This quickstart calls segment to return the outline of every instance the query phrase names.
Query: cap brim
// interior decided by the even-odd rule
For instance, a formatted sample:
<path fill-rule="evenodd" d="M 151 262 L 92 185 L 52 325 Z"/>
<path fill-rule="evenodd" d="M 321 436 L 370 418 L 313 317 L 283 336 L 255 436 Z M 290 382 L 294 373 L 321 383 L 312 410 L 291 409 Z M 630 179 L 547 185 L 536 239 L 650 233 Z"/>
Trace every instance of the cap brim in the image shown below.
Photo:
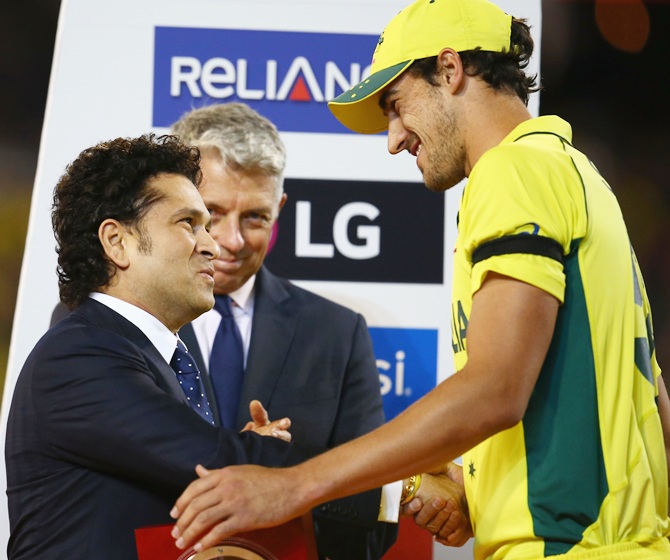
<path fill-rule="evenodd" d="M 336 118 L 346 127 L 356 132 L 366 134 L 372 134 L 384 131 L 388 128 L 388 120 L 379 104 L 379 99 L 384 88 L 406 70 L 414 60 L 409 60 L 374 73 L 367 78 L 329 102 L 328 107 Z"/>

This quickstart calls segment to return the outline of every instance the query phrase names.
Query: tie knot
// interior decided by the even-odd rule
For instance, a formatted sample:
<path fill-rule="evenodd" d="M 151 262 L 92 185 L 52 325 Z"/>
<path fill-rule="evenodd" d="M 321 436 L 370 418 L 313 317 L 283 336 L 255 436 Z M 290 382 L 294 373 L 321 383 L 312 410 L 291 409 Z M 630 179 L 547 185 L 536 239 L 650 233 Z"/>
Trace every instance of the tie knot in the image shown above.
<path fill-rule="evenodd" d="M 231 298 L 227 295 L 223 295 L 221 296 L 215 296 L 215 301 L 214 308 L 220 313 L 222 317 L 228 318 L 232 316 L 232 305 Z"/>

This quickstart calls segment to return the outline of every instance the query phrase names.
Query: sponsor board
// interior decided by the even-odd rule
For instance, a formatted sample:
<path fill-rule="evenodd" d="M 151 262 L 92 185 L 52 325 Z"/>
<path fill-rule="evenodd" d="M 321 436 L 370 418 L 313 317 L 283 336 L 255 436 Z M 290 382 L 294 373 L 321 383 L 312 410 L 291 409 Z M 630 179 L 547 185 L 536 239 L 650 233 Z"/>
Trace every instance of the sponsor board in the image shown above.
<path fill-rule="evenodd" d="M 168 127 L 189 110 L 219 102 L 239 101 L 246 103 L 272 121 L 282 131 L 299 132 L 350 133 L 326 110 L 326 103 L 368 75 L 371 54 L 378 40 L 378 36 L 349 34 L 168 27 L 156 27 L 154 47 L 154 81 L 152 123 L 154 127 Z"/>
<path fill-rule="evenodd" d="M 369 282 L 390 282 L 442 284 L 444 263 L 444 193 L 431 193 L 420 183 L 293 179 L 286 179 L 284 187 L 289 198 L 280 215 L 273 239 L 273 249 L 266 259 L 267 266 L 278 275 L 298 280 L 327 280 Z"/>
<path fill-rule="evenodd" d="M 369 327 L 380 378 L 380 386 L 387 421 L 392 419 L 410 405 L 435 387 L 437 378 L 437 368 L 438 330 L 432 329 Z"/>

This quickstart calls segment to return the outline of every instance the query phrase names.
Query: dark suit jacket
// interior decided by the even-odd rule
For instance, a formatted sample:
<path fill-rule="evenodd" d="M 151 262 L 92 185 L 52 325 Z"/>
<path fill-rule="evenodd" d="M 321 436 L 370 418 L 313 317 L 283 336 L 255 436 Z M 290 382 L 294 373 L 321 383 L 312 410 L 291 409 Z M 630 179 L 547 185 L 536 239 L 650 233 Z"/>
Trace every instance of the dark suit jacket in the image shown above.
<path fill-rule="evenodd" d="M 172 521 L 168 513 L 179 494 L 195 478 L 194 467 L 198 462 L 210 468 L 242 463 L 282 466 L 301 462 L 316 451 L 247 432 L 241 434 L 206 424 L 188 405 L 171 368 L 141 331 L 114 311 L 90 299 L 45 334 L 28 357 L 17 381 L 7 425 L 6 456 L 10 528 L 8 555 L 11 560 L 34 558 L 60 560 L 66 558 L 123 560 L 137 559 L 133 529 Z"/>
<path fill-rule="evenodd" d="M 382 424 L 384 419 L 378 372 L 366 323 L 362 316 L 342 306 L 296 286 L 262 267 L 257 276 L 255 288 L 255 303 L 249 351 L 238 415 L 238 429 L 242 428 L 249 419 L 248 402 L 257 398 L 267 409 L 271 420 L 287 416 L 292 420 L 291 431 L 293 441 L 331 448 L 370 431 Z M 323 505 L 314 511 L 319 554 L 338 560 L 377 559 L 395 541 L 397 525 L 377 522 L 379 500 L 347 499 Z M 181 329 L 180 334 L 204 373 L 209 369 L 202 356 L 191 324 Z"/>

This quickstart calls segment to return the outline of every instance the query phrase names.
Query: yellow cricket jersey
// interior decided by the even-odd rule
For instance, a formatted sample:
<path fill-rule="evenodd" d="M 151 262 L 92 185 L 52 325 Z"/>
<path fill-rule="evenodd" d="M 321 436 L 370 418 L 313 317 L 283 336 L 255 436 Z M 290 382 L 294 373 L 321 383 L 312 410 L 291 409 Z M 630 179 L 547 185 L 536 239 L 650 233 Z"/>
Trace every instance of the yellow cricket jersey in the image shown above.
<path fill-rule="evenodd" d="M 462 369 L 467 360 L 467 326 L 473 298 L 490 270 L 538 286 L 561 301 L 554 336 L 522 423 L 488 439 L 463 456 L 466 490 L 475 536 L 475 559 L 531 559 L 566 555 L 570 558 L 628 558 L 669 557 L 668 477 L 662 430 L 656 401 L 660 371 L 655 358 L 650 310 L 642 278 L 615 195 L 590 161 L 571 145 L 571 126 L 557 117 L 547 116 L 523 122 L 500 145 L 486 152 L 473 168 L 461 202 L 454 264 L 452 324 L 456 370 Z"/>

